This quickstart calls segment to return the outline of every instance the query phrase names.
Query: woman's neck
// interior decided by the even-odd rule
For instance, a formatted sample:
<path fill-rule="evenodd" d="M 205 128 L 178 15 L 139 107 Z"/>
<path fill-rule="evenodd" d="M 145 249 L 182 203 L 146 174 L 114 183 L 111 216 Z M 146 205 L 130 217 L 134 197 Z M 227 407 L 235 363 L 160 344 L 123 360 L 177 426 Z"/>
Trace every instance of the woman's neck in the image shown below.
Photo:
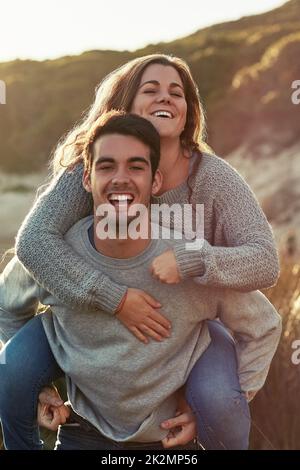
<path fill-rule="evenodd" d="M 159 168 L 161 172 L 163 177 L 163 181 L 161 191 L 160 189 L 159 195 L 168 190 L 173 188 L 177 186 L 187 179 L 189 170 L 189 158 L 184 158 L 185 154 L 184 150 L 181 145 L 179 139 L 173 140 L 161 139 L 161 154 Z"/>
<path fill-rule="evenodd" d="M 170 174 L 170 170 L 174 169 L 174 168 L 182 158 L 183 154 L 183 150 L 180 143 L 179 139 L 175 140 L 161 139 L 161 154 L 159 167 L 164 177 L 169 174 Z"/>

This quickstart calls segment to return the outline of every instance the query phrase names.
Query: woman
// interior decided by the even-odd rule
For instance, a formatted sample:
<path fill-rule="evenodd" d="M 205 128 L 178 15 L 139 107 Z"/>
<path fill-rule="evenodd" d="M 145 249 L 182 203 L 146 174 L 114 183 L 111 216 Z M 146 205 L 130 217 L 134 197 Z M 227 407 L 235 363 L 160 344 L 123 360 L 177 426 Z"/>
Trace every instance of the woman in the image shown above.
<path fill-rule="evenodd" d="M 21 261 L 39 283 L 62 301 L 71 305 L 84 305 L 94 309 L 101 308 L 116 316 L 141 341 L 147 342 L 147 336 L 157 340 L 166 336 L 166 321 L 158 311 L 159 303 L 146 292 L 118 285 L 99 272 L 95 271 L 64 242 L 63 235 L 79 219 L 89 214 L 91 209 L 91 197 L 82 189 L 82 167 L 81 162 L 84 138 L 89 128 L 101 114 L 112 109 L 120 109 L 141 115 L 153 123 L 161 136 L 161 160 L 160 169 L 163 175 L 163 187 L 155 202 L 204 204 L 204 244 L 200 252 L 187 251 L 184 244 L 175 251 L 165 252 L 153 262 L 153 275 L 163 282 L 174 283 L 191 276 L 197 278 L 197 282 L 210 286 L 228 287 L 239 291 L 249 291 L 273 285 L 278 277 L 278 260 L 272 232 L 266 219 L 249 187 L 227 163 L 215 156 L 203 152 L 206 148 L 203 140 L 204 128 L 204 116 L 196 87 L 187 65 L 180 59 L 162 55 L 152 55 L 133 60 L 110 74 L 100 85 L 93 106 L 80 124 L 74 128 L 56 150 L 53 168 L 56 175 L 46 191 L 38 200 L 20 229 L 16 249 Z M 211 344 L 193 369 L 186 387 L 187 401 L 203 426 L 199 426 L 198 433 L 201 442 L 205 448 L 247 448 L 249 431 L 249 412 L 244 392 L 256 391 L 239 382 L 235 347 L 227 332 L 218 325 L 210 324 Z M 50 382 L 55 366 L 42 337 L 35 346 L 35 355 L 47 357 L 46 377 Z M 16 362 L 16 369 L 11 371 L 11 382 L 17 394 L 16 378 L 20 364 Z M 37 386 L 31 409 L 32 421 L 36 413 L 36 403 L 39 390 Z M 59 172 L 62 164 L 75 167 L 73 172 Z M 31 332 L 21 339 L 29 348 Z M 9 409 L 8 398 L 1 402 L 1 409 Z M 32 375 L 38 377 L 38 367 L 36 363 Z"/>

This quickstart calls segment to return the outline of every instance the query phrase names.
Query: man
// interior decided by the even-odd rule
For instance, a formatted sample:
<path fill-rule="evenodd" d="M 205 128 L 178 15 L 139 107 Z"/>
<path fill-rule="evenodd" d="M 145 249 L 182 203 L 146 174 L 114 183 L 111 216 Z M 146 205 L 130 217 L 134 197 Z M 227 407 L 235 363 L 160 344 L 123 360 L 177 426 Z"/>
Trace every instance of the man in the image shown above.
<path fill-rule="evenodd" d="M 142 212 L 139 221 L 147 233 L 147 237 L 134 238 L 129 235 L 136 219 L 134 205 L 149 209 L 151 196 L 160 190 L 161 176 L 158 170 L 159 156 L 159 136 L 149 122 L 137 116 L 113 112 L 100 118 L 88 134 L 85 150 L 85 170 L 83 182 L 85 188 L 93 194 L 94 213 L 73 226 L 66 236 L 68 243 L 94 266 L 121 284 L 149 291 L 164 304 L 164 315 L 172 324 L 172 329 L 164 341 L 142 344 L 115 318 L 104 312 L 79 309 L 72 310 L 39 286 L 14 258 L 2 275 L 0 286 L 0 326 L 7 340 L 36 313 L 39 301 L 52 309 L 41 316 L 44 329 L 56 360 L 66 374 L 69 400 L 72 408 L 73 420 L 60 428 L 58 449 L 121 448 L 127 445 L 148 447 L 162 441 L 165 447 L 176 444 L 185 444 L 194 437 L 195 429 L 189 408 L 182 401 L 178 392 L 185 383 L 193 367 L 210 343 L 208 326 L 203 320 L 216 318 L 222 302 L 221 319 L 240 336 L 240 374 L 246 378 L 250 390 L 257 390 L 263 383 L 280 334 L 280 320 L 274 309 L 268 312 L 268 322 L 262 326 L 254 306 L 239 318 L 232 310 L 232 302 L 241 294 L 196 285 L 191 279 L 175 285 L 162 284 L 152 276 L 151 267 L 152 260 L 171 247 L 177 241 L 151 239 L 150 210 Z M 174 417 L 178 408 L 180 413 L 177 422 L 182 428 L 174 438 L 161 423 Z M 108 225 L 109 237 L 105 237 L 103 221 Z M 10 294 L 17 284 L 19 288 L 17 297 Z M 255 320 L 251 324 L 251 314 Z"/>

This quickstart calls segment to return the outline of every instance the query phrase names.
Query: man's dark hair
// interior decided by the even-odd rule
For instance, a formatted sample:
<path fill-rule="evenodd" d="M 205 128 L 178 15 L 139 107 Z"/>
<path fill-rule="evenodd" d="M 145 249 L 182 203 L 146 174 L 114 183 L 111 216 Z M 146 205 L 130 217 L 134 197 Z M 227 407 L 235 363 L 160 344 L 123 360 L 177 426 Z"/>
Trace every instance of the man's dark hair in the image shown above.
<path fill-rule="evenodd" d="M 113 110 L 100 116 L 96 121 L 86 136 L 86 140 L 83 154 L 85 167 L 89 172 L 91 171 L 94 155 L 93 149 L 95 141 L 102 136 L 110 134 L 117 134 L 135 137 L 149 147 L 150 151 L 150 155 L 152 176 L 154 176 L 159 164 L 160 156 L 160 137 L 154 126 L 147 120 L 135 114 L 118 111 Z"/>

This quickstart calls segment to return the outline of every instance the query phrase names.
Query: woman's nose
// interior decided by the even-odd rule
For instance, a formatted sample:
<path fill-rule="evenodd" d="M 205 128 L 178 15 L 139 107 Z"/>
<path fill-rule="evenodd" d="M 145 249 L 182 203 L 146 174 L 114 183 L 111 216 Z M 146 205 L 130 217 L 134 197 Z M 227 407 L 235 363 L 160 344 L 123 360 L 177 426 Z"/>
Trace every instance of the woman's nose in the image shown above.
<path fill-rule="evenodd" d="M 170 96 L 168 92 L 167 91 L 163 91 L 159 94 L 158 98 L 158 102 L 161 102 L 170 103 L 171 99 L 170 101 Z"/>

